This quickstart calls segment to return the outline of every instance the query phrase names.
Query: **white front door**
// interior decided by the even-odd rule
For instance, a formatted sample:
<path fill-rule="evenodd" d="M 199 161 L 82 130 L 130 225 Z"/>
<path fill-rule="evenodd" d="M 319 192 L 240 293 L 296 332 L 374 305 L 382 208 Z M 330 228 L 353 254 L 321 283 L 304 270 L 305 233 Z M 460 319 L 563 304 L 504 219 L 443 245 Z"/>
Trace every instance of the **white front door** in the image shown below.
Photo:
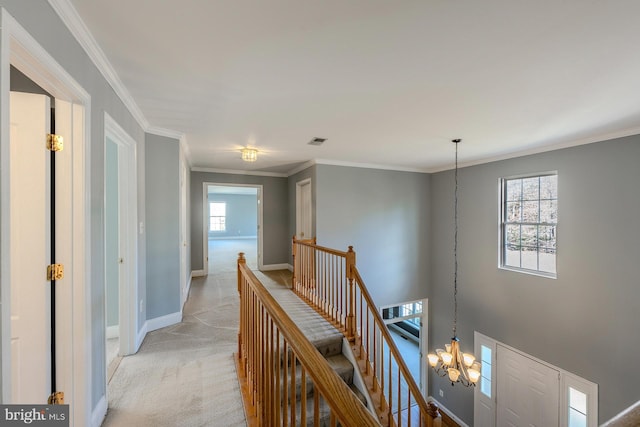
<path fill-rule="evenodd" d="M 45 269 L 50 260 L 49 152 L 44 148 L 50 124 L 50 101 L 47 96 L 12 92 L 10 96 L 10 225 L 10 237 L 11 347 L 11 403 L 45 404 L 50 393 L 50 283 L 46 281 Z"/>
<path fill-rule="evenodd" d="M 558 426 L 559 420 L 559 384 L 560 372 L 505 347 L 497 345 L 497 361 L 498 365 L 497 374 L 497 426 L 530 427 L 551 427 Z"/>

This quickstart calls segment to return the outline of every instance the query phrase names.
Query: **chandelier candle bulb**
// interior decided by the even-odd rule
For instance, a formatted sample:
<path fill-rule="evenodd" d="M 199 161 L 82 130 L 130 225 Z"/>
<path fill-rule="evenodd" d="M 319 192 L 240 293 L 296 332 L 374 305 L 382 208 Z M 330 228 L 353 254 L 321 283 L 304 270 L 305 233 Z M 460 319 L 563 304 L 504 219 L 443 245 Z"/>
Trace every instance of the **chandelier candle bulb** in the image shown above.
<path fill-rule="evenodd" d="M 473 369 L 469 369 L 468 372 L 470 381 L 475 384 L 478 380 L 480 376 L 480 372 L 477 370 Z"/>
<path fill-rule="evenodd" d="M 460 375 L 460 371 L 457 369 L 453 368 L 449 368 L 448 370 L 448 374 L 451 381 L 452 381 L 452 385 L 457 381 Z"/>
<path fill-rule="evenodd" d="M 439 359 L 438 355 L 431 353 L 429 355 L 428 353 L 428 358 L 430 366 L 435 367 L 437 364 L 439 360 Z"/>
<path fill-rule="evenodd" d="M 463 356 L 464 362 L 467 367 L 471 367 L 475 360 L 475 356 L 473 354 L 467 353 L 463 353 Z"/>

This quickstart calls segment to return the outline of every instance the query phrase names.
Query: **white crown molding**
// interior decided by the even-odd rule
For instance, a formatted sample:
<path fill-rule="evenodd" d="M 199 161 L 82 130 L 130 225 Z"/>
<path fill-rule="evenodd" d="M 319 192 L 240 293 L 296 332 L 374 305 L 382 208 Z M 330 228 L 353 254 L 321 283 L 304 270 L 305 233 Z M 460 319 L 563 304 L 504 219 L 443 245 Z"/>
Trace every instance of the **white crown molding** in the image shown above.
<path fill-rule="evenodd" d="M 609 133 L 558 143 L 535 148 L 528 150 L 519 151 L 507 154 L 496 156 L 465 162 L 459 162 L 459 168 L 467 167 L 527 156 L 546 152 L 559 150 L 587 144 L 604 142 L 612 140 L 636 135 L 640 135 L 640 127 L 637 127 Z M 429 168 L 428 173 L 435 173 L 454 169 L 454 164 L 430 169 Z"/>
<path fill-rule="evenodd" d="M 343 166 L 348 167 L 386 170 L 406 172 L 427 173 L 428 169 L 402 167 L 390 165 L 373 164 L 352 162 L 340 161 L 325 159 L 315 159 L 314 162 L 315 164 L 324 165 Z"/>
<path fill-rule="evenodd" d="M 139 124 L 146 132 L 150 124 L 129 92 L 120 79 L 113 67 L 72 4 L 70 0 L 48 0 L 50 5 L 58 15 L 98 69 Z"/>
<path fill-rule="evenodd" d="M 241 175 L 266 176 L 271 177 L 280 177 L 285 178 L 289 176 L 287 174 L 270 172 L 251 171 L 239 170 L 224 169 L 212 168 L 192 167 L 191 171 L 195 172 L 216 173 L 230 174 Z"/>
<path fill-rule="evenodd" d="M 306 169 L 315 165 L 317 163 L 313 160 L 310 160 L 295 168 L 287 173 L 288 177 L 292 176 Z"/>
<path fill-rule="evenodd" d="M 184 134 L 180 132 L 164 128 L 153 126 L 148 126 L 145 130 L 146 133 L 152 134 L 156 135 L 175 139 L 180 140 L 184 137 Z"/>

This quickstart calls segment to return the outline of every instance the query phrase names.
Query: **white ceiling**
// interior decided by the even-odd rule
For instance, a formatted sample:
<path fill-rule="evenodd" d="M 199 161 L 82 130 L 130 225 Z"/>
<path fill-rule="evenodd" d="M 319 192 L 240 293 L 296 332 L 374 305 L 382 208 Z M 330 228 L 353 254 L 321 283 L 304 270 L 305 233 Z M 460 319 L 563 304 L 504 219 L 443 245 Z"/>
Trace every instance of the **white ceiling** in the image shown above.
<path fill-rule="evenodd" d="M 435 171 L 451 167 L 453 157 L 452 138 L 461 138 L 460 163 L 471 164 L 640 132 L 640 1 L 634 0 L 403 0 L 326 0 L 317 2 L 294 0 L 164 0 L 70 0 L 149 124 L 185 135 L 193 167 L 285 173 L 308 161 L 337 164 L 358 164 L 403 170 Z M 259 149 L 258 162 L 242 163 L 239 151 L 244 145 Z M 306 145 L 315 136 L 329 138 L 320 148 Z"/>

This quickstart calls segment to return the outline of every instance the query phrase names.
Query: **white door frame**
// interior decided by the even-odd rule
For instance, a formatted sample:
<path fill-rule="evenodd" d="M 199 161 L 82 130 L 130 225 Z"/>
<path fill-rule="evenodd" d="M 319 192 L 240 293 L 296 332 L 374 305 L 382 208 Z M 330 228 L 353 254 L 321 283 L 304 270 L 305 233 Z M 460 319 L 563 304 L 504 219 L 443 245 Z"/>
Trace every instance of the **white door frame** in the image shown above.
<path fill-rule="evenodd" d="M 208 204 L 208 186 L 212 185 L 216 186 L 235 187 L 242 187 L 257 188 L 257 216 L 258 220 L 257 253 L 258 270 L 264 268 L 263 261 L 263 186 L 256 184 L 241 184 L 227 183 L 203 182 L 203 237 L 203 269 L 204 275 L 209 275 L 208 256 L 209 258 L 208 248 L 208 233 L 209 227 Z"/>
<path fill-rule="evenodd" d="M 190 283 L 187 279 L 188 272 L 187 259 L 187 251 L 190 246 L 188 242 L 189 241 L 187 223 L 188 225 L 187 214 L 187 191 L 190 191 L 187 187 L 188 178 L 187 180 L 188 170 L 187 163 L 184 152 L 181 144 L 180 153 L 180 164 L 179 168 L 180 178 L 180 209 L 179 213 L 180 219 L 180 286 L 181 300 L 180 307 L 183 308 L 189 294 Z"/>
<path fill-rule="evenodd" d="M 598 426 L 598 385 L 574 374 L 524 352 L 474 330 L 474 353 L 481 360 L 481 346 L 484 345 L 492 351 L 491 388 L 492 398 L 485 398 L 485 403 L 489 408 L 490 419 L 487 424 L 479 427 L 495 427 L 497 418 L 497 392 L 498 372 L 501 366 L 497 356 L 498 347 L 508 350 L 554 370 L 559 372 L 559 427 L 566 427 L 568 423 L 568 386 L 587 394 L 587 426 L 592 427 Z M 474 422 L 478 426 L 477 414 L 479 414 L 481 394 L 479 385 L 474 391 Z"/>
<path fill-rule="evenodd" d="M 136 353 L 140 343 L 136 343 L 138 319 L 138 314 L 136 302 L 138 298 L 138 269 L 137 198 L 137 149 L 136 142 L 110 115 L 105 112 L 105 148 L 107 138 L 114 142 L 118 149 L 118 195 L 119 203 L 118 208 L 119 230 L 119 256 L 122 260 L 119 271 L 119 303 L 119 354 L 124 356 Z M 106 178 L 105 180 L 105 212 L 106 210 Z M 106 271 L 105 273 L 105 287 L 106 285 Z M 107 171 L 105 166 L 105 176 Z"/>
<path fill-rule="evenodd" d="M 8 182 L 10 161 L 9 146 L 10 118 L 9 114 L 10 64 L 14 66 L 54 97 L 72 103 L 73 129 L 72 169 L 73 189 L 71 194 L 73 217 L 71 243 L 71 265 L 66 268 L 64 281 L 66 288 L 62 292 L 62 301 L 69 300 L 70 306 L 63 319 L 58 336 L 69 350 L 69 357 L 59 361 L 61 376 L 59 389 L 65 392 L 65 402 L 70 402 L 70 417 L 73 425 L 90 425 L 92 380 L 91 373 L 92 356 L 90 306 L 91 237 L 90 216 L 90 137 L 91 97 L 71 76 L 3 7 L 0 11 L 0 226 L 2 241 L 0 248 L 1 259 L 0 270 L 0 316 L 2 332 L 1 347 L 2 402 L 10 401 L 11 394 L 10 307 L 10 265 L 9 238 L 11 227 L 8 204 L 10 187 Z"/>
<path fill-rule="evenodd" d="M 312 182 L 311 178 L 307 178 L 300 181 L 296 182 L 296 238 L 301 239 L 310 239 L 314 237 L 313 235 L 312 200 L 311 196 L 308 201 L 308 206 L 304 207 L 301 195 L 303 187 L 308 186 L 310 191 L 312 191 Z M 302 217 L 305 210 L 309 212 L 310 216 L 309 221 L 309 228 L 307 236 L 303 236 L 302 223 Z"/>

